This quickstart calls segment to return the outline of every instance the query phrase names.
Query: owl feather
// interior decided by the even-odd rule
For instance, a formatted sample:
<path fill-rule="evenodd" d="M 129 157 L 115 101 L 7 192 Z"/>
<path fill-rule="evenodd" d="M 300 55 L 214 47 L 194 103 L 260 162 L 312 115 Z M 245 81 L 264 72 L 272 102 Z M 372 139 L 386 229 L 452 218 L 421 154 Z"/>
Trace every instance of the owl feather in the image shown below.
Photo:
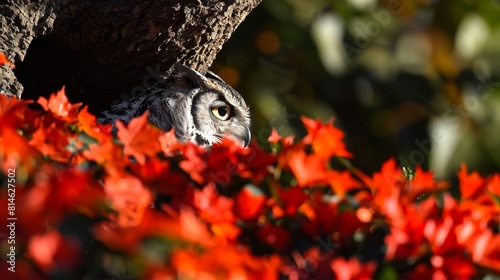
<path fill-rule="evenodd" d="M 148 109 L 150 113 L 149 117 L 150 121 L 164 131 L 168 131 L 174 128 L 176 136 L 180 141 L 190 141 L 199 145 L 208 146 L 221 141 L 226 136 L 236 140 L 246 147 L 249 143 L 251 138 L 250 127 L 250 110 L 246 103 L 239 93 L 227 84 L 217 75 L 209 71 L 204 75 L 182 64 L 174 64 L 172 73 L 140 95 L 112 105 L 109 110 L 102 113 L 103 117 L 97 120 L 102 123 L 113 123 L 113 132 L 116 132 L 115 121 L 120 120 L 128 123 L 133 118 L 141 115 Z"/>

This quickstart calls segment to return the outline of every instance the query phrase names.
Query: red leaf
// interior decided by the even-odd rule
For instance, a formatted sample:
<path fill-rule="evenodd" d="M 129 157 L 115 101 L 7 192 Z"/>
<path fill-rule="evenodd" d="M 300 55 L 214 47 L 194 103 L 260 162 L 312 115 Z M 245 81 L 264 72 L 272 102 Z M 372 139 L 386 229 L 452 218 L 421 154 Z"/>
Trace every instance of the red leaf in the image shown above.
<path fill-rule="evenodd" d="M 285 228 L 268 224 L 267 224 L 259 228 L 256 234 L 260 241 L 267 245 L 271 247 L 278 252 L 284 252 L 288 250 L 291 240 L 291 236 L 289 231 Z"/>
<path fill-rule="evenodd" d="M 37 150 L 28 143 L 28 139 L 22 136 L 13 128 L 6 126 L 0 127 L 0 153 L 1 167 L 5 174 L 8 174 L 8 169 L 20 166 L 30 171 L 36 166 L 37 162 L 41 155 Z"/>
<path fill-rule="evenodd" d="M 494 174 L 488 182 L 487 185 L 487 190 L 492 194 L 500 198 L 500 175 L 498 174 Z M 500 207 L 500 204 L 499 205 Z"/>
<path fill-rule="evenodd" d="M 492 252 L 491 251 L 489 247 L 493 245 L 494 245 L 493 238 L 494 235 L 491 230 L 487 229 L 486 229 L 479 234 L 478 234 L 474 241 L 468 245 L 472 245 L 471 256 L 473 261 L 477 263 L 479 263 L 485 256 L 488 251 Z"/>
<path fill-rule="evenodd" d="M 268 142 L 275 144 L 279 142 L 282 138 L 281 134 L 280 136 L 276 129 L 273 128 L 271 134 L 268 138 Z"/>
<path fill-rule="evenodd" d="M 225 197 L 218 194 L 214 183 L 210 183 L 201 190 L 193 190 L 193 199 L 192 204 L 195 209 L 199 210 L 199 217 L 208 222 L 213 224 L 217 224 L 229 222 L 233 223 L 235 219 L 233 211 L 234 205 L 234 200 L 231 198 Z"/>
<path fill-rule="evenodd" d="M 96 123 L 96 117 L 88 112 L 88 108 L 86 105 L 78 114 L 78 125 L 80 129 L 93 138 L 99 141 L 103 141 L 104 138 L 111 136 L 111 131 L 112 127 L 110 123 L 105 125 Z"/>
<path fill-rule="evenodd" d="M 297 187 L 290 187 L 289 189 L 285 190 L 279 189 L 278 192 L 286 215 L 292 216 L 296 214 L 297 211 L 300 206 L 308 197 L 304 192 L 305 191 L 301 188 Z"/>
<path fill-rule="evenodd" d="M 30 255 L 43 269 L 48 269 L 54 265 L 54 260 L 53 259 L 58 246 L 62 239 L 58 232 L 54 230 L 52 230 L 42 235 L 34 236 L 30 239 L 29 245 L 29 249 Z"/>
<path fill-rule="evenodd" d="M 74 270 L 81 257 L 81 250 L 77 240 L 73 240 L 69 238 L 64 238 L 60 233 L 55 230 L 50 230 L 45 233 L 33 236 L 28 243 L 28 249 L 30 257 L 33 258 L 40 268 L 45 271 L 50 273 L 50 272 L 63 269 L 64 270 Z"/>
<path fill-rule="evenodd" d="M 208 229 L 206 224 L 201 220 L 191 208 L 185 207 L 181 209 L 179 217 L 180 230 L 177 231 L 184 240 L 195 243 L 207 246 L 212 245 L 214 241 L 211 233 Z"/>
<path fill-rule="evenodd" d="M 241 232 L 241 228 L 233 222 L 222 222 L 224 223 L 211 224 L 210 228 L 213 233 L 215 237 L 220 237 L 224 240 L 228 240 L 233 241 L 237 240 L 237 239 Z"/>
<path fill-rule="evenodd" d="M 403 194 L 405 197 L 406 201 L 414 201 L 418 197 L 423 194 L 440 191 L 448 187 L 448 183 L 443 181 L 438 183 L 434 178 L 434 176 L 432 172 L 423 171 L 421 167 L 417 166 L 415 170 L 415 175 L 413 180 L 406 182 L 403 190 Z"/>
<path fill-rule="evenodd" d="M 205 173 L 206 173 L 207 165 L 206 154 L 205 150 L 201 147 L 195 145 L 188 141 L 184 150 L 184 159 L 178 164 L 182 169 L 190 175 L 191 179 L 199 184 L 202 184 L 208 179 Z"/>
<path fill-rule="evenodd" d="M 341 257 L 337 257 L 331 262 L 331 267 L 335 274 L 337 280 L 368 280 L 372 278 L 376 269 L 376 262 L 360 263 L 358 259 L 354 258 L 347 260 Z"/>
<path fill-rule="evenodd" d="M 476 274 L 476 270 L 474 266 L 468 258 L 460 251 L 452 252 L 446 255 L 435 255 L 431 257 L 431 263 L 433 267 L 434 272 L 433 273 L 432 279 L 473 279 Z"/>
<path fill-rule="evenodd" d="M 468 174 L 466 165 L 462 162 L 461 169 L 457 174 L 460 182 L 459 186 L 462 198 L 467 199 L 471 199 L 476 197 L 484 191 L 485 185 L 485 180 L 478 174 L 480 173 L 475 172 Z"/>
<path fill-rule="evenodd" d="M 188 187 L 188 178 L 176 170 L 172 170 L 170 167 L 170 162 L 162 160 L 156 157 L 154 157 L 147 161 L 144 165 L 134 164 L 129 167 L 132 174 L 136 176 L 153 191 L 157 191 L 163 194 L 172 195 L 179 195 L 185 192 Z"/>
<path fill-rule="evenodd" d="M 74 137 L 74 135 L 68 131 L 66 127 L 60 127 L 64 125 L 57 122 L 53 122 L 46 127 L 42 125 L 33 133 L 32 138 L 29 142 L 30 145 L 38 149 L 43 155 L 47 156 L 56 161 L 63 162 L 68 162 L 72 156 L 72 152 L 67 149 L 67 147 L 70 143 L 70 139 Z"/>
<path fill-rule="evenodd" d="M 500 234 L 496 233 L 494 236 L 484 241 L 487 241 L 487 246 L 481 257 L 478 263 L 481 266 L 491 270 L 493 273 L 500 274 Z"/>
<path fill-rule="evenodd" d="M 333 126 L 333 118 L 326 123 L 322 123 L 319 119 L 316 121 L 305 117 L 301 117 L 302 121 L 307 129 L 308 135 L 302 141 L 307 144 L 311 144 L 315 153 L 321 156 L 326 157 L 336 156 L 347 157 L 349 158 L 353 156 L 348 152 L 343 141 L 344 133 L 340 130 Z"/>
<path fill-rule="evenodd" d="M 310 186 L 327 185 L 328 183 L 328 173 L 326 167 L 326 160 L 328 160 L 323 157 L 315 154 L 307 155 L 304 150 L 299 150 L 290 155 L 288 162 L 289 166 L 296 178 L 299 186 L 306 187 Z"/>
<path fill-rule="evenodd" d="M 333 191 L 337 194 L 342 197 L 346 192 L 359 188 L 362 184 L 352 177 L 349 171 L 338 171 L 332 170 L 328 172 L 328 181 Z"/>
<path fill-rule="evenodd" d="M 301 210 L 305 207 L 309 206 L 309 207 L 312 212 L 308 215 L 309 220 L 302 222 L 302 227 L 305 232 L 311 236 L 315 236 L 325 234 L 331 234 L 337 225 L 337 220 L 339 213 L 338 204 L 335 202 L 325 201 L 321 192 L 316 190 L 313 194 L 313 198 L 309 201 L 309 200 L 302 204 Z"/>
<path fill-rule="evenodd" d="M 128 162 L 123 156 L 122 147 L 117 145 L 113 140 L 111 135 L 106 134 L 106 137 L 101 136 L 101 138 L 99 143 L 89 145 L 89 149 L 83 152 L 83 154 L 88 160 L 92 160 L 96 162 L 102 166 L 106 171 L 108 175 L 115 177 L 119 177 L 126 173 L 125 171 L 125 167 Z"/>
<path fill-rule="evenodd" d="M 101 241 L 110 249 L 120 252 L 134 253 L 139 247 L 142 240 L 149 237 L 156 237 L 160 236 L 172 238 L 179 238 L 181 231 L 179 221 L 170 217 L 163 213 L 149 209 L 146 209 L 142 218 L 136 226 L 132 227 L 121 227 L 115 222 L 107 221 L 100 223 L 93 227 L 92 231 L 95 238 Z"/>
<path fill-rule="evenodd" d="M 50 227 L 56 227 L 65 216 L 75 213 L 80 213 L 90 217 L 95 217 L 100 211 L 99 206 L 104 202 L 102 187 L 92 178 L 91 174 L 74 171 L 66 171 L 55 169 L 53 164 L 40 165 L 37 171 L 33 176 L 34 180 L 33 185 L 26 186 L 26 191 L 22 196 L 18 196 L 18 206 L 16 210 L 21 217 L 20 222 L 31 232 Z"/>
<path fill-rule="evenodd" d="M 395 192 L 397 192 L 397 199 L 399 199 L 399 194 L 404 188 L 406 182 L 402 175 L 401 170 L 397 167 L 395 159 L 391 158 L 383 164 L 380 172 L 374 174 L 371 181 L 367 182 L 374 196 L 374 204 L 379 207 L 383 207 L 383 205 L 386 205 L 386 201 L 390 198 L 394 198 Z"/>
<path fill-rule="evenodd" d="M 225 140 L 221 143 L 214 145 L 208 155 L 207 163 L 208 173 L 209 179 L 223 186 L 229 185 L 232 181 L 232 177 L 238 175 L 241 177 L 243 177 L 248 174 L 242 174 L 244 170 L 244 163 L 239 160 L 240 155 L 243 148 L 239 145 L 236 145 L 234 142 Z"/>
<path fill-rule="evenodd" d="M 117 211 L 116 216 L 113 216 L 119 226 L 124 228 L 136 226 L 141 222 L 145 209 L 149 206 L 152 200 L 152 193 L 144 187 L 141 181 L 134 177 L 130 176 L 121 178 L 109 177 L 105 179 L 104 186 L 105 194 L 113 209 Z"/>
<path fill-rule="evenodd" d="M 131 120 L 127 127 L 125 125 L 122 121 L 118 120 L 116 124 L 118 131 L 117 135 L 124 146 L 124 155 L 133 156 L 140 164 L 144 164 L 147 156 L 152 156 L 161 151 L 159 139 L 163 134 L 163 132 L 157 128 L 149 124 L 148 116 L 147 112 L 141 116 Z"/>
<path fill-rule="evenodd" d="M 192 279 L 227 279 L 234 280 L 238 279 L 259 280 L 270 280 L 277 279 L 281 265 L 280 257 L 276 255 L 259 257 L 260 256 L 254 256 L 248 248 L 241 246 L 232 246 L 225 244 L 221 244 L 218 246 L 210 249 L 200 254 L 195 250 L 184 249 L 175 251 L 172 257 L 172 263 L 176 271 L 174 278 L 184 278 L 183 276 Z M 148 277 L 147 279 L 168 279 L 173 277 L 163 277 L 161 274 L 159 278 Z"/>
<path fill-rule="evenodd" d="M 430 199 L 421 202 L 417 205 L 407 203 L 403 204 L 397 198 L 397 192 L 395 198 L 386 198 L 391 202 L 387 202 L 385 208 L 381 210 L 386 216 L 386 221 L 390 226 L 390 233 L 384 238 L 387 248 L 386 257 L 388 260 L 399 259 L 417 258 L 427 253 L 429 245 L 428 241 L 435 245 L 435 250 L 443 250 L 443 245 L 445 241 L 449 241 L 448 235 L 451 229 L 449 225 L 449 221 L 443 225 L 433 220 L 438 208 L 434 200 Z"/>
<path fill-rule="evenodd" d="M 15 68 L 15 67 L 14 63 L 7 59 L 6 55 L 5 54 L 0 52 L 0 66 L 4 65 L 5 64 L 13 68 Z"/>
<path fill-rule="evenodd" d="M 275 157 L 266 153 L 254 143 L 251 143 L 247 149 L 243 148 L 238 143 L 230 141 L 224 141 L 213 146 L 208 156 L 208 161 L 207 170 L 209 179 L 224 187 L 231 184 L 233 177 L 250 178 L 256 183 L 263 179 L 265 175 L 269 174 L 269 168 L 275 161 Z"/>
<path fill-rule="evenodd" d="M 167 132 L 160 136 L 159 140 L 161 149 L 166 155 L 172 155 L 181 149 L 182 145 L 178 142 L 177 138 L 176 138 L 174 129 L 171 129 L 171 130 Z"/>
<path fill-rule="evenodd" d="M 26 125 L 25 121 L 25 117 L 27 113 L 28 109 L 27 105 L 32 103 L 32 101 L 28 101 L 20 100 L 16 98 L 10 98 L 0 93 L 0 127 L 10 126 L 14 128 L 20 128 Z"/>
<path fill-rule="evenodd" d="M 266 197 L 261 190 L 256 187 L 251 185 L 247 185 L 240 191 L 236 197 L 234 207 L 235 205 L 235 214 L 240 218 L 244 220 L 253 220 L 257 219 L 261 212 L 266 201 Z"/>
<path fill-rule="evenodd" d="M 39 97 L 37 102 L 43 107 L 45 111 L 51 111 L 56 118 L 63 120 L 67 122 L 73 122 L 77 120 L 78 110 L 82 103 L 73 104 L 69 103 L 69 102 L 65 94 L 65 89 L 64 87 L 55 94 L 51 94 L 48 100 L 43 97 Z"/>

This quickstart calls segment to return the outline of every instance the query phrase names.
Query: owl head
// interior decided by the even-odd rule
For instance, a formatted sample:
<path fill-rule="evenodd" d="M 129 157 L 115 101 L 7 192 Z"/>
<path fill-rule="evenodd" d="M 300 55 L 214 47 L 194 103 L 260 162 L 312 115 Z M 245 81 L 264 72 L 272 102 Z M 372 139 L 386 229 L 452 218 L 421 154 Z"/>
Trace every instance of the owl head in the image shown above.
<path fill-rule="evenodd" d="M 190 90 L 175 90 L 164 99 L 164 105 L 169 107 L 171 123 L 175 130 L 177 138 L 186 141 L 190 141 L 202 146 L 208 146 L 221 141 L 223 137 L 228 137 L 238 141 L 246 148 L 251 140 L 250 123 L 250 113 L 249 108 L 239 93 L 227 84 L 219 77 L 210 71 L 205 75 L 181 64 L 175 64 L 171 75 L 174 79 L 174 84 L 179 88 L 188 89 Z"/>

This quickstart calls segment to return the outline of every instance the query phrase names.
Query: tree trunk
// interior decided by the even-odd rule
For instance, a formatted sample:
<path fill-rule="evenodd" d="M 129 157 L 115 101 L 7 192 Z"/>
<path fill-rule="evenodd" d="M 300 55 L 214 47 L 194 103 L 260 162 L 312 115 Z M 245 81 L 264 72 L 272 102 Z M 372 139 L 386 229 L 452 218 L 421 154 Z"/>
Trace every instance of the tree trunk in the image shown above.
<path fill-rule="evenodd" d="M 175 62 L 180 62 L 203 73 L 209 68 L 223 44 L 251 10 L 257 6 L 261 0 L 108 0 L 7 0 L 5 4 L 0 4 L 0 51 L 5 53 L 17 65 L 14 71 L 5 66 L 0 69 L 2 80 L 2 90 L 20 96 L 23 90 L 19 82 L 24 86 L 23 98 L 33 98 L 53 92 L 66 84 L 67 93 L 72 101 L 82 101 L 90 105 L 91 111 L 96 112 L 108 108 L 112 101 L 125 96 L 139 94 L 145 89 L 153 85 L 161 74 L 169 70 Z"/>
<path fill-rule="evenodd" d="M 52 26 L 54 18 L 49 17 L 46 12 L 46 1 L 17 3 L 21 1 L 11 0 L 1 0 L 0 5 L 0 52 L 6 54 L 8 59 L 14 62 L 18 62 L 23 60 L 26 54 L 28 48 L 34 37 L 46 33 Z M 4 94 L 11 95 L 21 96 L 23 87 L 17 80 L 12 69 L 6 65 L 0 68 L 0 92 Z"/>

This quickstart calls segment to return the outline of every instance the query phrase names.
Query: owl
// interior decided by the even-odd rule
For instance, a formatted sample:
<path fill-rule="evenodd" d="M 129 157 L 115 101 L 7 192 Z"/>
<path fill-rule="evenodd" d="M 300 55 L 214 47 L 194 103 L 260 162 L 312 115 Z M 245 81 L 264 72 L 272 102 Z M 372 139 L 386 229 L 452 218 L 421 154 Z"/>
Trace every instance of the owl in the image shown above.
<path fill-rule="evenodd" d="M 186 66 L 176 63 L 173 67 L 172 73 L 152 87 L 148 89 L 141 95 L 112 105 L 110 110 L 103 113 L 103 117 L 98 120 L 102 123 L 114 123 L 118 119 L 128 123 L 133 118 L 143 114 L 146 110 L 150 110 L 149 121 L 164 131 L 168 131 L 174 128 L 177 139 L 183 142 L 189 141 L 201 146 L 209 146 L 221 141 L 223 137 L 227 136 L 247 147 L 251 140 L 250 123 L 250 109 L 239 93 L 227 84 L 217 75 L 209 71 L 204 75 Z"/>

